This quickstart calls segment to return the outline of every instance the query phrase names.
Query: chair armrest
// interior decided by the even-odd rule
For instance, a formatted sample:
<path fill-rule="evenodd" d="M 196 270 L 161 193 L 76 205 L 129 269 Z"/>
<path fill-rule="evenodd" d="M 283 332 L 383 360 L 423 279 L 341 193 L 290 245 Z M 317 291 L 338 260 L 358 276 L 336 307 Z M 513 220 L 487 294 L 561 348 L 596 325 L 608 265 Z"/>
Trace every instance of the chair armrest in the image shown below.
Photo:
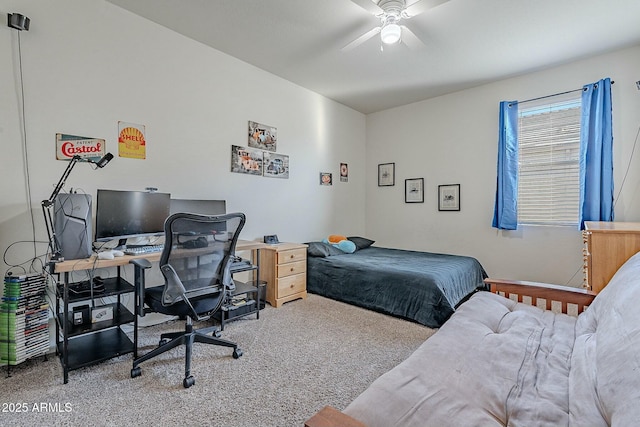
<path fill-rule="evenodd" d="M 144 304 L 145 280 L 145 270 L 151 268 L 152 264 L 147 259 L 141 258 L 137 258 L 129 261 L 130 264 L 134 265 L 134 277 L 135 299 L 135 310 L 136 314 L 142 317 L 145 315 Z"/>
<path fill-rule="evenodd" d="M 560 302 L 562 312 L 567 314 L 568 305 L 572 305 L 577 306 L 577 314 L 581 313 L 587 307 L 591 304 L 597 293 L 587 289 L 543 283 L 525 281 L 509 280 L 488 278 L 484 281 L 489 287 L 491 292 L 502 295 L 509 299 L 511 295 L 517 295 L 517 302 L 523 302 L 523 297 L 530 297 L 532 305 L 538 305 L 538 299 L 544 299 L 546 309 L 551 310 L 553 301 Z"/>
<path fill-rule="evenodd" d="M 366 427 L 366 425 L 359 421 L 349 416 L 330 406 L 326 406 L 305 422 L 304 427 Z"/>

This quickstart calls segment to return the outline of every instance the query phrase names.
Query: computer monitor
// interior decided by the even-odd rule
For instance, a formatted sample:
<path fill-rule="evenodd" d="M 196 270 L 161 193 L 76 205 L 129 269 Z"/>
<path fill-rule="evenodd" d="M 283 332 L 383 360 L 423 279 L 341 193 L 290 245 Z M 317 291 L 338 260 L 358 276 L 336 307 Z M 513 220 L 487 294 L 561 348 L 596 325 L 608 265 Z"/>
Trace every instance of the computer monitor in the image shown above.
<path fill-rule="evenodd" d="M 181 212 L 206 215 L 222 215 L 226 213 L 226 200 L 208 200 L 186 199 L 171 199 L 170 214 Z M 219 223 L 214 225 L 211 231 L 214 234 L 226 234 L 226 223 Z"/>
<path fill-rule="evenodd" d="M 104 242 L 117 239 L 121 241 L 134 237 L 159 236 L 164 235 L 164 222 L 170 214 L 170 194 L 166 193 L 133 191 L 125 191 L 97 189 L 96 218 L 96 228 L 95 241 Z"/>
<path fill-rule="evenodd" d="M 207 200 L 185 199 L 173 199 L 172 197 L 171 202 L 170 213 L 173 214 L 179 212 L 183 212 L 200 214 L 211 215 L 221 215 L 226 213 L 226 200 Z"/>

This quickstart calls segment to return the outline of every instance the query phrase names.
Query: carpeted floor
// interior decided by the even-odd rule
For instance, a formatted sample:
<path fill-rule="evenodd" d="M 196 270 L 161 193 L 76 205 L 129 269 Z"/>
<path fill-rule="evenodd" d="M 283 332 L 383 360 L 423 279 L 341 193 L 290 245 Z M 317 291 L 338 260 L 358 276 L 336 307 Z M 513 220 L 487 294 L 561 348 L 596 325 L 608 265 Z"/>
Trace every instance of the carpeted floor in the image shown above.
<path fill-rule="evenodd" d="M 199 344 L 195 345 L 192 371 L 197 383 L 189 389 L 183 389 L 184 350 L 180 348 L 142 364 L 142 377 L 130 378 L 131 354 L 87 368 L 70 372 L 69 384 L 63 385 L 60 362 L 54 357 L 29 361 L 11 370 L 11 377 L 6 378 L 6 367 L 1 369 L 0 425 L 23 426 L 81 425 L 102 426 L 223 426 L 233 427 L 300 426 L 319 409 L 328 404 L 342 409 L 374 380 L 406 358 L 435 331 L 423 326 L 309 294 L 308 299 L 290 302 L 277 309 L 267 306 L 257 321 L 254 316 L 228 324 L 223 334 L 224 338 L 237 342 L 244 351 L 244 356 L 236 360 L 232 358 L 230 349 Z M 140 329 L 141 354 L 156 346 L 160 332 L 182 328 L 181 321 Z"/>

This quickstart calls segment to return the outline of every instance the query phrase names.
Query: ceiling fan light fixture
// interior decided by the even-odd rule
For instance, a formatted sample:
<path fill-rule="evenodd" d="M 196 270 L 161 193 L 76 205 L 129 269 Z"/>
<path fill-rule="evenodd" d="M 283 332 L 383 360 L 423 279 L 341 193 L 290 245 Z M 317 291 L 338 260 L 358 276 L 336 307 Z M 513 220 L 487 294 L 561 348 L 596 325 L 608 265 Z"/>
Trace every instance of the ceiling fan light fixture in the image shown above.
<path fill-rule="evenodd" d="M 400 40 L 401 36 L 401 28 L 398 24 L 394 23 L 386 23 L 381 30 L 381 39 L 383 43 L 388 44 L 392 44 L 396 43 Z"/>

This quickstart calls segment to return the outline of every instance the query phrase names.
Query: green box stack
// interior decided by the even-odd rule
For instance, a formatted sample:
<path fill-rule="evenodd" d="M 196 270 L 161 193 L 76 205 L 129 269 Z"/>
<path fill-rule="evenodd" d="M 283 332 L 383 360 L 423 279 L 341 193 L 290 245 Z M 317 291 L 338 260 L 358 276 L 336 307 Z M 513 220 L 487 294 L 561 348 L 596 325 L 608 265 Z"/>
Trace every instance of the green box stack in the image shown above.
<path fill-rule="evenodd" d="M 4 283 L 4 293 L 0 307 L 0 364 L 7 365 L 17 365 L 28 359 L 47 354 L 49 345 L 48 320 L 48 311 L 49 305 L 46 299 L 46 277 L 42 275 L 24 275 L 22 276 L 5 276 Z"/>

